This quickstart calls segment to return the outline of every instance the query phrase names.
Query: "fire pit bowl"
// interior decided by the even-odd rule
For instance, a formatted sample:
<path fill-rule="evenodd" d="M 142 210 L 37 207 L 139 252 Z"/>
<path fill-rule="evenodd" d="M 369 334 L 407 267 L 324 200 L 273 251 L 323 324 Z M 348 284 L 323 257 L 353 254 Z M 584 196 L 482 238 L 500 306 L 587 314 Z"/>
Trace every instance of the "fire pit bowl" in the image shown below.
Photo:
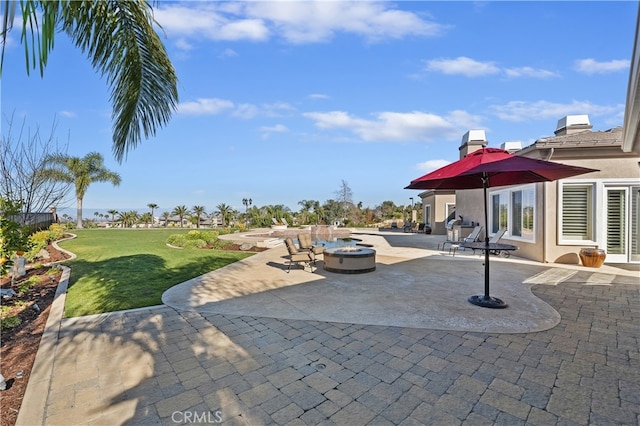
<path fill-rule="evenodd" d="M 354 247 L 337 247 L 324 250 L 324 270 L 335 273 L 350 274 L 354 274 L 371 272 L 376 269 L 375 258 L 375 250 L 370 248 Z"/>

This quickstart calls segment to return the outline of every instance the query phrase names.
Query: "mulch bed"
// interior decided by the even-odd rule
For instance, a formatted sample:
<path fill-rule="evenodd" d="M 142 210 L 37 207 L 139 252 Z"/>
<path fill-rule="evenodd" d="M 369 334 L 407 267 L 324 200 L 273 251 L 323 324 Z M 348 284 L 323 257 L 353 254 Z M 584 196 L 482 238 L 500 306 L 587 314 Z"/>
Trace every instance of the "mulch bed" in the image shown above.
<path fill-rule="evenodd" d="M 0 287 L 5 288 L 11 288 L 18 293 L 14 298 L 2 300 L 2 307 L 12 307 L 6 316 L 17 316 L 20 320 L 20 324 L 11 328 L 3 328 L 0 333 L 0 358 L 2 362 L 0 373 L 5 377 L 7 389 L 0 392 L 0 415 L 2 425 L 11 426 L 15 424 L 30 375 L 33 364 L 61 275 L 61 270 L 54 274 L 46 273 L 52 268 L 47 266 L 36 269 L 31 268 L 27 265 L 27 274 L 15 280 L 13 287 L 9 276 L 0 278 Z M 51 244 L 47 249 L 49 256 L 46 263 L 67 259 L 68 255 L 55 249 Z M 32 277 L 38 277 L 40 281 L 23 293 L 19 293 L 19 285 Z"/>

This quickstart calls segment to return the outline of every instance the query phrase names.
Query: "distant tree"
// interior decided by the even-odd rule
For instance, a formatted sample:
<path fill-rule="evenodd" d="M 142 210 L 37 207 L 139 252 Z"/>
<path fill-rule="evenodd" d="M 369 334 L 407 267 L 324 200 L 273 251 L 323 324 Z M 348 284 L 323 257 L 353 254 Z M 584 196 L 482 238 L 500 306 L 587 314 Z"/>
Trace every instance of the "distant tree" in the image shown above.
<path fill-rule="evenodd" d="M 20 4 L 22 29 L 19 39 L 25 50 L 27 73 L 38 64 L 42 76 L 54 44 L 54 35 L 59 32 L 65 32 L 74 44 L 87 55 L 98 74 L 105 75 L 111 90 L 113 126 L 113 151 L 117 160 L 121 161 L 129 149 L 136 148 L 143 134 L 146 138 L 154 135 L 157 129 L 169 121 L 178 101 L 177 76 L 160 37 L 156 31 L 152 5 L 147 1 L 65 1 L 23 0 L 19 2 L 3 0 L 3 14 L 1 37 L 0 76 L 4 65 L 4 54 L 8 35 L 13 27 L 16 5 Z"/>
<path fill-rule="evenodd" d="M 140 222 L 146 225 L 147 229 L 149 227 L 149 223 L 150 225 L 153 221 L 153 217 L 151 213 L 149 212 L 144 212 L 139 218 L 139 222 Z"/>
<path fill-rule="evenodd" d="M 316 205 L 319 205 L 319 202 L 314 200 L 302 200 L 298 202 L 301 207 L 299 214 L 299 224 L 308 224 L 312 222 L 313 216 L 315 216 L 312 212 Z M 317 223 L 317 217 L 316 220 Z"/>
<path fill-rule="evenodd" d="M 191 213 L 185 205 L 181 205 L 176 207 L 172 210 L 172 215 L 178 216 L 180 221 L 180 227 L 183 227 L 183 219 Z"/>
<path fill-rule="evenodd" d="M 164 221 L 164 226 L 167 227 L 168 225 L 168 221 L 171 215 L 169 212 L 165 211 L 166 212 L 163 212 L 161 216 Z"/>
<path fill-rule="evenodd" d="M 115 217 L 119 212 L 117 210 L 113 209 L 109 210 L 108 211 L 108 212 L 111 216 L 111 222 L 113 222 L 115 221 Z"/>
<path fill-rule="evenodd" d="M 193 215 L 195 216 L 196 220 L 196 227 L 198 228 L 200 227 L 200 223 L 201 215 L 202 217 L 205 213 L 205 207 L 203 206 L 197 205 L 192 208 Z"/>
<path fill-rule="evenodd" d="M 104 165 L 104 161 L 102 155 L 96 152 L 92 152 L 81 158 L 57 154 L 47 158 L 40 173 L 45 178 L 52 181 L 70 183 L 75 184 L 75 192 L 77 203 L 77 227 L 82 229 L 82 205 L 83 199 L 90 184 L 96 182 L 109 182 L 116 186 L 120 185 L 121 179 L 119 174 L 108 170 Z"/>
<path fill-rule="evenodd" d="M 157 204 L 153 203 L 150 203 L 146 205 L 151 209 L 151 214 L 152 220 L 151 222 L 153 227 L 154 215 L 154 211 L 159 207 Z"/>
<path fill-rule="evenodd" d="M 342 210 L 342 204 L 338 201 L 331 199 L 323 203 L 322 209 L 325 221 L 329 224 L 339 221 L 343 219 Z"/>
<path fill-rule="evenodd" d="M 222 220 L 222 226 L 225 228 L 231 216 L 232 212 L 232 207 L 224 203 L 220 203 L 217 207 L 216 205 L 217 212 L 220 216 Z"/>
<path fill-rule="evenodd" d="M 379 207 L 382 219 L 392 219 L 394 216 L 394 212 L 398 209 L 393 201 L 384 201 Z"/>
<path fill-rule="evenodd" d="M 346 181 L 342 179 L 340 187 L 336 192 L 336 200 L 339 204 L 339 208 L 337 214 L 337 218 L 346 223 L 346 222 L 353 221 L 352 206 L 353 208 L 353 194 L 351 189 Z"/>
<path fill-rule="evenodd" d="M 119 222 L 121 222 L 123 226 L 123 227 L 128 228 L 133 226 L 139 219 L 139 214 L 135 211 L 129 211 L 125 212 L 120 212 L 119 215 Z"/>

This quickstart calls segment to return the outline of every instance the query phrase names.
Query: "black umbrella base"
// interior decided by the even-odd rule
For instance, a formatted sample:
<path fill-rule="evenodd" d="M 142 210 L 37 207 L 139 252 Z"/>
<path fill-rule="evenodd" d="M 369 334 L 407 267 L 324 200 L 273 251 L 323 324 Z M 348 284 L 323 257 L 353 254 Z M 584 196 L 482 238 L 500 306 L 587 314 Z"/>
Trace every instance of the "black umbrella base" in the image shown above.
<path fill-rule="evenodd" d="M 482 295 L 476 295 L 468 298 L 468 301 L 472 304 L 482 307 L 497 309 L 507 308 L 508 306 L 505 302 L 498 298 Z"/>

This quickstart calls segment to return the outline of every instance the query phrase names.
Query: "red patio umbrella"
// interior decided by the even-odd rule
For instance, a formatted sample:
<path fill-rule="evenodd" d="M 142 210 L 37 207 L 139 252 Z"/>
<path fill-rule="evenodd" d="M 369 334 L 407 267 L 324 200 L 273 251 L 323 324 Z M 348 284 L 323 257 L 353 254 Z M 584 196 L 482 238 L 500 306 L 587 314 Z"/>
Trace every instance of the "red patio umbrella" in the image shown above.
<path fill-rule="evenodd" d="M 485 148 L 469 153 L 463 158 L 414 180 L 404 189 L 454 189 L 467 189 L 484 188 L 485 251 L 485 295 L 469 297 L 469 302 L 479 306 L 494 308 L 505 308 L 508 304 L 497 298 L 489 297 L 489 250 L 487 195 L 487 188 L 556 180 L 596 171 L 598 170 L 518 156 L 497 148 Z"/>

